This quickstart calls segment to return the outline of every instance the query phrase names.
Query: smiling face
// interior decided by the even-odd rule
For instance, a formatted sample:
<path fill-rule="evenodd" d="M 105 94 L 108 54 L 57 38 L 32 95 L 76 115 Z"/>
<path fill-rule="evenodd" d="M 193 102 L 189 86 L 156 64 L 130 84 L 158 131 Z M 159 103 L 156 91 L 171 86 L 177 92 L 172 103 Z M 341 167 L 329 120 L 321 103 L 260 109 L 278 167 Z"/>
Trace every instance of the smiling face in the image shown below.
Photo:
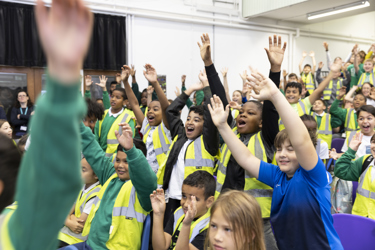
<path fill-rule="evenodd" d="M 303 70 L 304 73 L 307 74 L 311 72 L 311 67 L 309 66 L 305 66 Z"/>
<path fill-rule="evenodd" d="M 242 103 L 242 96 L 240 92 L 238 91 L 234 91 L 232 96 L 232 100 L 235 102 L 236 102 L 241 105 Z"/>
<path fill-rule="evenodd" d="M 215 250 L 236 250 L 241 248 L 237 248 L 237 247 L 236 241 L 234 235 L 232 226 L 230 222 L 226 220 L 220 207 L 219 206 L 211 216 L 209 235 L 208 235 L 210 242 Z M 237 242 L 239 245 L 240 243 L 241 242 Z"/>
<path fill-rule="evenodd" d="M 300 93 L 298 88 L 294 87 L 288 87 L 285 91 L 285 96 L 288 102 L 291 104 L 297 103 L 301 97 L 301 93 Z"/>
<path fill-rule="evenodd" d="M 364 83 L 362 86 L 362 90 L 361 88 L 362 94 L 366 97 L 368 97 L 370 94 L 372 85 L 371 87 L 370 83 Z"/>
<path fill-rule="evenodd" d="M 0 128 L 0 132 L 4 134 L 11 139 L 12 139 L 12 129 L 9 123 L 8 122 L 4 122 L 1 126 Z"/>
<path fill-rule="evenodd" d="M 326 107 L 323 101 L 319 99 L 315 101 L 313 105 L 313 110 L 317 113 L 319 114 L 323 112 L 326 108 Z"/>
<path fill-rule="evenodd" d="M 122 95 L 121 91 L 115 90 L 112 93 L 110 102 L 112 110 L 115 112 L 119 112 L 125 104 L 125 102 Z"/>
<path fill-rule="evenodd" d="M 353 102 L 353 106 L 356 111 L 358 109 L 362 106 L 366 104 L 366 100 L 364 96 L 360 94 L 357 94 L 354 98 Z"/>
<path fill-rule="evenodd" d="M 298 78 L 295 76 L 290 76 L 292 77 L 288 77 L 288 82 L 298 82 Z"/>
<path fill-rule="evenodd" d="M 203 115 L 198 114 L 193 111 L 190 111 L 185 124 L 185 130 L 187 138 L 192 140 L 196 138 L 202 134 L 204 121 Z"/>
<path fill-rule="evenodd" d="M 371 113 L 364 111 L 360 111 L 357 118 L 358 125 L 361 130 L 362 134 L 369 136 L 373 135 L 374 131 L 375 123 L 375 118 Z"/>
<path fill-rule="evenodd" d="M 214 197 L 212 196 L 206 200 L 204 192 L 204 188 L 200 188 L 184 184 L 182 186 L 182 197 L 180 202 L 181 206 L 182 207 L 185 215 L 188 210 L 188 206 L 190 205 L 192 200 L 191 197 L 194 196 L 196 197 L 196 203 L 197 213 L 195 217 L 196 218 L 198 218 L 204 215 L 208 210 L 208 209 L 212 204 L 214 200 Z"/>
<path fill-rule="evenodd" d="M 290 142 L 289 139 L 287 139 L 280 145 L 276 147 L 276 160 L 279 167 L 282 172 L 286 173 L 288 177 L 292 177 L 296 171 L 299 167 L 299 164 L 297 160 L 296 154 L 293 147 Z"/>
<path fill-rule="evenodd" d="M 162 111 L 161 106 L 159 101 L 152 101 L 149 105 L 148 107 L 147 118 L 150 125 L 151 126 L 158 126 L 162 121 Z"/>
<path fill-rule="evenodd" d="M 366 60 L 363 67 L 366 73 L 368 73 L 372 72 L 372 71 L 374 67 L 374 63 L 370 60 Z"/>
<path fill-rule="evenodd" d="M 124 181 L 130 179 L 130 176 L 128 170 L 128 166 L 127 157 L 126 153 L 122 151 L 118 151 L 117 153 L 115 162 L 114 167 L 117 174 L 120 180 Z"/>
<path fill-rule="evenodd" d="M 259 131 L 261 129 L 262 125 L 262 111 L 256 103 L 252 102 L 246 102 L 243 106 L 239 111 L 239 113 L 236 119 L 236 123 L 238 130 L 239 133 L 244 134 L 254 133 Z"/>

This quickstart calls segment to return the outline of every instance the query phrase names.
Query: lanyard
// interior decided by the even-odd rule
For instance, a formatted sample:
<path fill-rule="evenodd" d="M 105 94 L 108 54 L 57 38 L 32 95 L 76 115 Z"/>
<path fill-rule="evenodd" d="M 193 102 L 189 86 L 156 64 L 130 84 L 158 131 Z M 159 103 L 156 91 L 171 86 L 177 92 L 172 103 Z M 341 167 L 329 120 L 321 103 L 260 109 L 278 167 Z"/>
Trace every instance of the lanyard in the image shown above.
<path fill-rule="evenodd" d="M 28 111 L 28 107 L 26 107 L 25 114 L 26 115 Z M 20 107 L 20 111 L 23 116 L 23 114 L 22 107 L 21 109 Z"/>

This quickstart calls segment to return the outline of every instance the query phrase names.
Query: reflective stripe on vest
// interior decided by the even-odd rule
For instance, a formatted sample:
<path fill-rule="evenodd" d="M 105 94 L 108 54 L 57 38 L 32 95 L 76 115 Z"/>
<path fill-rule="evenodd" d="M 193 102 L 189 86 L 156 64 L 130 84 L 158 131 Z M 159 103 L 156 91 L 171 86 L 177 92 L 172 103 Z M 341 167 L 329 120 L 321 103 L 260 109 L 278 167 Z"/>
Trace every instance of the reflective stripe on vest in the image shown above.
<path fill-rule="evenodd" d="M 117 139 L 107 139 L 107 144 L 119 144 Z M 120 123 L 125 123 L 129 116 L 129 113 L 126 113 L 123 117 Z M 122 128 L 123 127 L 119 126 L 119 135 L 122 135 Z M 116 119 L 115 122 L 113 123 L 114 125 L 116 123 Z M 116 124 L 116 126 L 117 125 L 119 124 Z"/>
<path fill-rule="evenodd" d="M 9 233 L 9 230 L 7 226 L 10 218 L 14 211 L 10 211 L 9 213 L 0 215 L 0 250 L 15 250 L 15 249 L 11 241 Z M 23 239 L 18 239 L 21 240 Z"/>
<path fill-rule="evenodd" d="M 365 81 L 367 77 L 366 71 L 365 73 L 362 73 L 359 80 L 358 81 L 358 85 L 356 85 L 360 88 L 362 87 L 365 82 Z M 371 81 L 369 81 L 373 86 L 375 82 L 375 76 L 373 72 L 373 70 L 372 70 L 369 76 L 369 80 Z"/>
<path fill-rule="evenodd" d="M 128 206 L 118 207 L 114 207 L 113 210 L 113 216 L 125 216 L 126 219 L 136 218 L 137 221 L 141 223 L 143 223 L 145 220 L 147 215 L 142 213 L 136 212 L 134 207 L 136 199 L 135 189 L 133 185 L 131 192 L 131 194 L 129 200 Z"/>
<path fill-rule="evenodd" d="M 327 143 L 329 149 L 331 148 L 332 138 L 332 132 L 331 119 L 331 115 L 326 113 L 321 117 L 321 122 L 319 126 L 317 131 L 318 139 L 321 139 Z M 318 120 L 317 118 L 318 116 L 314 111 L 313 115 L 318 125 Z"/>
<path fill-rule="evenodd" d="M 301 116 L 305 114 L 308 114 L 308 110 L 307 112 L 305 104 L 302 100 L 299 100 L 298 104 L 297 102 L 298 115 Z M 285 127 L 280 117 L 279 122 L 279 129 L 280 131 L 284 129 L 285 129 Z"/>
<path fill-rule="evenodd" d="M 349 144 L 354 136 L 357 132 L 358 131 L 352 131 L 348 134 L 350 135 L 348 137 L 347 135 L 346 142 L 349 147 Z"/>
<path fill-rule="evenodd" d="M 152 136 L 154 148 L 156 156 L 156 157 L 162 154 L 166 154 L 168 151 L 170 146 L 170 142 L 165 139 L 166 136 L 163 128 L 163 124 L 162 123 L 157 126 L 157 132 L 158 133 L 153 133 L 153 135 Z M 145 129 L 145 134 L 143 138 L 143 141 L 146 145 L 147 137 L 151 130 L 151 127 L 148 122 Z M 157 145 L 157 141 L 160 142 L 161 146 L 160 148 L 155 148 L 155 145 Z"/>
<path fill-rule="evenodd" d="M 312 93 L 315 88 L 314 82 L 313 80 L 312 73 L 308 73 L 307 77 L 303 72 L 301 79 L 302 77 L 302 80 L 305 84 L 306 88 L 310 94 Z"/>
<path fill-rule="evenodd" d="M 202 150 L 202 136 L 199 136 L 198 138 L 194 140 L 194 154 L 195 158 L 193 159 L 186 159 L 185 157 L 185 166 L 192 166 L 199 167 L 203 166 L 210 167 L 214 168 L 214 161 L 211 159 L 204 159 L 202 155 L 203 155 Z M 188 149 L 190 146 L 189 144 Z"/>
<path fill-rule="evenodd" d="M 328 86 L 324 89 L 323 94 L 323 99 L 326 100 L 330 100 L 332 95 L 334 96 L 335 97 L 339 95 L 339 91 L 340 89 L 343 85 L 343 80 L 342 78 L 338 78 L 337 80 L 331 80 Z M 333 95 L 332 90 L 333 92 L 333 88 L 334 82 L 335 81 L 336 87 L 336 93 Z"/>
<path fill-rule="evenodd" d="M 199 233 L 203 231 L 208 228 L 208 226 L 210 219 L 210 211 L 207 212 L 207 213 L 203 215 L 199 218 L 196 221 L 192 222 L 189 236 L 189 243 L 191 243 Z M 182 207 L 179 207 L 174 213 L 174 217 L 173 232 L 172 236 L 174 235 L 178 227 L 184 218 L 185 216 Z"/>
<path fill-rule="evenodd" d="M 375 200 L 375 192 L 370 192 L 372 191 L 363 188 L 364 183 L 366 179 L 366 175 L 368 172 L 371 177 L 371 171 L 369 172 L 370 169 L 374 167 L 368 167 L 362 174 L 360 178 L 359 185 L 358 183 L 357 193 L 367 198 L 369 198 Z M 371 181 L 372 183 L 374 180 L 374 176 L 372 176 Z"/>
<path fill-rule="evenodd" d="M 79 208 L 81 214 L 82 214 L 84 207 L 86 204 L 90 199 L 94 199 L 94 204 L 96 205 L 95 201 L 96 194 L 95 193 L 98 193 L 100 191 L 101 187 L 101 186 L 99 183 L 98 185 L 94 187 L 91 191 L 90 190 L 88 194 L 87 192 L 86 198 L 87 197 L 86 201 L 82 202 L 81 206 Z M 79 216 L 81 215 L 77 216 L 75 217 L 81 217 Z M 93 198 L 94 193 L 95 194 L 95 195 Z"/>

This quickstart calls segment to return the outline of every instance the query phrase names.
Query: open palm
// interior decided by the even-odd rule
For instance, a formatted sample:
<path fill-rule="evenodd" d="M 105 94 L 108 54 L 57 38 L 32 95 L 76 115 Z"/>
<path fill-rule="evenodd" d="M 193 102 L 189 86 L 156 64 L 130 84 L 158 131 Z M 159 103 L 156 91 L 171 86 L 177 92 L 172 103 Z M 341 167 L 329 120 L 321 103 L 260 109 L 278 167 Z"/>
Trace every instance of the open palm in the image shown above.
<path fill-rule="evenodd" d="M 199 45 L 201 57 L 203 61 L 207 61 L 211 60 L 211 53 L 210 40 L 208 34 L 206 33 L 201 36 L 202 46 L 198 41 L 198 47 Z"/>
<path fill-rule="evenodd" d="M 214 121 L 215 126 L 219 127 L 224 124 L 226 124 L 229 113 L 229 106 L 226 107 L 224 111 L 224 109 L 223 104 L 221 100 L 218 96 L 214 95 L 212 99 L 211 97 L 211 104 L 208 104 L 208 108 L 210 112 L 213 123 Z"/>
<path fill-rule="evenodd" d="M 267 49 L 265 48 L 267 55 L 271 64 L 281 66 L 281 65 L 283 61 L 284 55 L 286 48 L 286 43 L 285 41 L 282 47 L 282 43 L 281 38 L 279 35 L 278 39 L 276 35 L 274 35 L 272 41 L 272 37 L 269 37 L 269 49 Z"/>
<path fill-rule="evenodd" d="M 254 90 L 254 92 L 257 92 L 257 94 L 252 93 L 251 96 L 258 100 L 269 100 L 277 94 L 279 93 L 279 90 L 270 78 L 266 77 L 257 71 L 256 73 L 252 73 L 252 78 L 248 78 L 249 81 Z"/>
<path fill-rule="evenodd" d="M 154 191 L 153 192 L 150 196 L 151 203 L 153 211 L 153 212 L 155 215 L 159 215 L 164 214 L 166 208 L 165 197 L 163 189 L 156 189 L 158 190 Z"/>

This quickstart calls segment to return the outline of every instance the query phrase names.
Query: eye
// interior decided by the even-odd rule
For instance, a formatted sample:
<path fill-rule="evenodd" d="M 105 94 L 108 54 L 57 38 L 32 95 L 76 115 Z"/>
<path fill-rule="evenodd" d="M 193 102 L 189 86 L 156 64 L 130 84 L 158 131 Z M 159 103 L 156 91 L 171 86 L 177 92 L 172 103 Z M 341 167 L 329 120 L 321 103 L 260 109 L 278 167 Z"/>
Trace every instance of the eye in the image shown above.
<path fill-rule="evenodd" d="M 281 148 L 276 148 L 276 151 L 281 151 Z"/>
<path fill-rule="evenodd" d="M 223 229 L 227 232 L 231 232 L 232 230 L 229 228 L 225 228 Z"/>
<path fill-rule="evenodd" d="M 216 228 L 217 226 L 216 225 L 211 223 L 210 227 L 211 225 L 211 228 Z"/>
<path fill-rule="evenodd" d="M 120 162 L 120 159 L 116 158 L 116 161 L 117 163 Z"/>

